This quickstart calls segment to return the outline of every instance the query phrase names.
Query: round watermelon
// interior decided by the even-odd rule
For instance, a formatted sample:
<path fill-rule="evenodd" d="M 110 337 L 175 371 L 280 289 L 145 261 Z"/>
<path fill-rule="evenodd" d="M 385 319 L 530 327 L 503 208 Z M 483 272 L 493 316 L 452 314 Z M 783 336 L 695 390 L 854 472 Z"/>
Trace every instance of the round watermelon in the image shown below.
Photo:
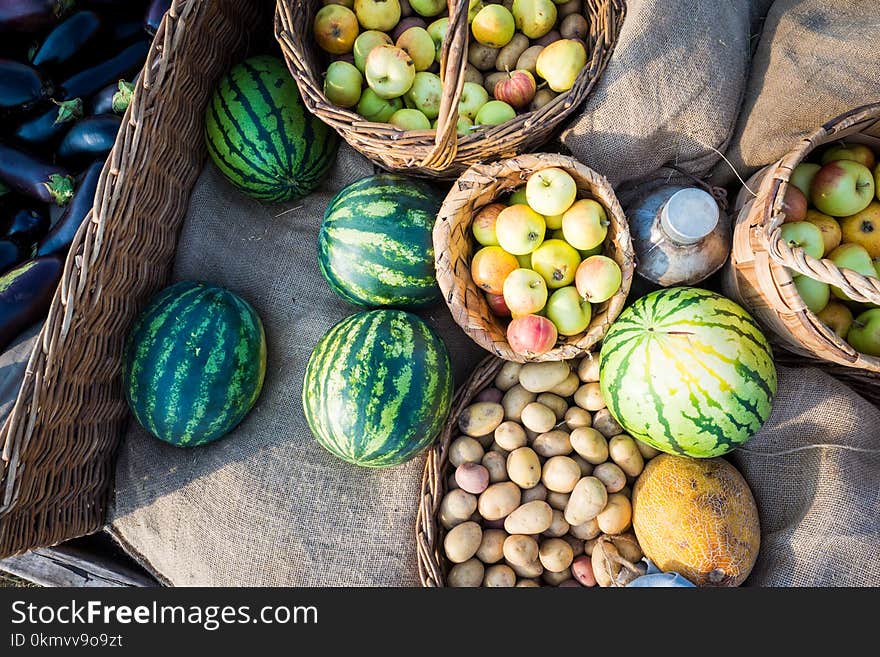
<path fill-rule="evenodd" d="M 169 287 L 156 296 L 136 321 L 128 337 L 123 364 L 123 381 L 126 397 L 134 417 L 145 429 L 161 440 L 179 446 L 197 446 L 217 440 L 237 426 L 251 409 L 260 393 L 266 370 L 266 340 L 261 320 L 252 306 L 235 294 L 220 287 L 193 281 L 183 281 Z"/>
<path fill-rule="evenodd" d="M 283 63 L 278 58 L 263 55 L 248 59 L 234 67 L 221 80 L 207 107 L 205 119 L 205 132 L 208 151 L 215 164 L 231 183 L 251 197 L 268 202 L 285 202 L 305 196 L 316 188 L 334 160 L 338 144 L 336 133 L 306 110 L 295 83 Z"/>
<path fill-rule="evenodd" d="M 725 297 L 704 289 L 677 287 L 654 292 L 637 300 L 619 316 L 606 335 L 600 354 L 600 387 L 610 412 L 631 435 L 664 452 L 695 457 L 712 457 L 724 454 L 750 439 L 769 417 L 776 388 L 776 371 L 769 345 L 753 319 L 745 310 Z"/>
<path fill-rule="evenodd" d="M 332 289 L 347 302 L 364 307 L 394 306 L 404 308 L 418 308 L 437 302 L 441 298 L 435 275 L 432 229 L 441 201 L 439 195 L 425 183 L 394 174 L 381 174 L 362 179 L 344 188 L 331 201 L 325 213 L 318 240 L 318 258 L 320 269 Z"/>
<path fill-rule="evenodd" d="M 317 441 L 326 449 L 339 458 L 359 466 L 376 467 L 394 466 L 409 460 L 435 439 L 448 415 L 452 396 L 452 378 L 450 362 L 444 345 L 427 324 L 414 315 L 398 310 L 375 310 L 351 315 L 333 326 L 315 346 L 305 371 L 302 398 L 305 417 Z"/>

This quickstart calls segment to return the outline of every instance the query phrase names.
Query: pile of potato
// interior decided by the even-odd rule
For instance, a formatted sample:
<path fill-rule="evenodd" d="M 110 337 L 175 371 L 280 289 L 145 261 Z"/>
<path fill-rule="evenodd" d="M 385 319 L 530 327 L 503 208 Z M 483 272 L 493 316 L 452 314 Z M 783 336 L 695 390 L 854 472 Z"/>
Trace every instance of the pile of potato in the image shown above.
<path fill-rule="evenodd" d="M 461 435 L 451 442 L 447 458 L 453 471 L 438 516 L 446 532 L 442 548 L 450 564 L 446 583 L 452 587 L 497 586 L 621 586 L 646 572 L 642 553 L 632 529 L 631 485 L 657 451 L 625 434 L 606 407 L 598 383 L 598 359 L 590 355 L 578 361 L 519 364 L 506 362 L 495 378 L 493 387 L 483 389 L 457 419 Z"/>

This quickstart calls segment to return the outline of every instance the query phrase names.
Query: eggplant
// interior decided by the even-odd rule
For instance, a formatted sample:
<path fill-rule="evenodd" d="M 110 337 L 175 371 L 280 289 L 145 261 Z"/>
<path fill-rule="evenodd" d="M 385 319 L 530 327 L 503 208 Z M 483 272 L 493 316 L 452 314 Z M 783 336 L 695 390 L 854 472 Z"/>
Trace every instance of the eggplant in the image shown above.
<path fill-rule="evenodd" d="M 50 225 L 48 214 L 45 208 L 29 207 L 22 207 L 14 211 L 9 219 L 9 223 L 3 232 L 2 239 L 8 240 L 17 244 L 20 248 L 27 249 L 28 256 L 32 247 L 45 237 Z"/>
<path fill-rule="evenodd" d="M 68 12 L 74 4 L 74 0 L 0 0 L 0 33 L 31 33 L 38 32 L 54 24 Z"/>
<path fill-rule="evenodd" d="M 146 14 L 144 20 L 144 28 L 149 35 L 153 36 L 158 29 L 165 14 L 170 8 L 171 4 L 171 0 L 151 0 Z"/>
<path fill-rule="evenodd" d="M 139 41 L 127 47 L 110 59 L 84 70 L 70 77 L 60 85 L 64 99 L 79 97 L 90 97 L 107 85 L 121 78 L 127 78 L 133 73 L 142 67 L 149 49 L 149 43 L 145 41 Z"/>
<path fill-rule="evenodd" d="M 25 196 L 47 203 L 54 203 L 60 206 L 66 205 L 73 195 L 74 179 L 65 168 L 39 159 L 23 151 L 0 144 L 0 180 L 13 190 Z"/>
<path fill-rule="evenodd" d="M 103 160 L 93 162 L 88 168 L 80 181 L 73 199 L 62 215 L 37 246 L 36 255 L 42 256 L 54 253 L 66 253 L 79 227 L 93 206 L 98 180 L 104 164 Z"/>
<path fill-rule="evenodd" d="M 65 64 L 84 51 L 85 47 L 92 42 L 101 30 L 102 22 L 99 16 L 94 12 L 87 10 L 76 12 L 59 24 L 50 32 L 34 54 L 31 62 L 36 66 L 57 66 Z"/>
<path fill-rule="evenodd" d="M 94 115 L 103 114 L 124 114 L 131 101 L 134 84 L 121 79 L 117 83 L 106 86 L 91 99 L 90 113 Z"/>
<path fill-rule="evenodd" d="M 0 274 L 4 273 L 31 256 L 31 247 L 23 246 L 10 240 L 0 240 Z"/>
<path fill-rule="evenodd" d="M 47 143 L 61 136 L 66 129 L 70 127 L 70 123 L 83 117 L 83 104 L 81 99 L 76 98 L 71 100 L 62 102 L 52 101 L 56 104 L 46 111 L 20 125 L 13 134 L 18 141 L 30 145 Z"/>
<path fill-rule="evenodd" d="M 74 125 L 63 138 L 57 150 L 57 154 L 60 159 L 73 163 L 106 155 L 113 146 L 121 124 L 121 117 L 110 114 L 104 114 L 85 118 Z"/>
<path fill-rule="evenodd" d="M 0 64 L 0 112 L 7 113 L 18 113 L 27 111 L 46 98 L 52 91 L 51 86 L 35 68 L 13 60 L 1 59 Z"/>
<path fill-rule="evenodd" d="M 0 277 L 0 352 L 6 349 L 13 340 L 25 329 L 44 318 L 47 312 L 63 271 L 63 260 L 57 256 L 36 257 L 27 261 Z"/>
<path fill-rule="evenodd" d="M 143 37 L 144 31 L 144 26 L 142 21 L 117 21 L 110 27 L 110 37 L 115 44 L 122 45 L 126 45 L 137 38 Z"/>

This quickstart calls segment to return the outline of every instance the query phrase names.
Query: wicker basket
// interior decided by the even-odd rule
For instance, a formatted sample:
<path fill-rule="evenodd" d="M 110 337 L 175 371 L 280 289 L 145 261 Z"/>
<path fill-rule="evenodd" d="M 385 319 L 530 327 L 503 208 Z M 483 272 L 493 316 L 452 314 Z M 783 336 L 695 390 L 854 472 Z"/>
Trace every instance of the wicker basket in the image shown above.
<path fill-rule="evenodd" d="M 824 144 L 842 139 L 880 147 L 880 102 L 856 109 L 832 120 L 804 139 L 779 161 L 756 174 L 747 185 L 758 193 L 754 198 L 745 190 L 739 195 L 735 209 L 737 216 L 731 258 L 724 275 L 725 292 L 750 310 L 773 335 L 780 345 L 800 355 L 880 373 L 880 358 L 859 353 L 821 322 L 805 305 L 794 286 L 789 269 L 841 288 L 854 300 L 880 304 L 880 279 L 864 276 L 847 269 L 841 269 L 828 259 L 817 260 L 805 254 L 802 248 L 789 246 L 780 236 L 780 228 L 785 218 L 781 206 L 792 170 L 816 148 Z"/>
<path fill-rule="evenodd" d="M 581 356 L 604 337 L 610 325 L 622 311 L 634 273 L 635 258 L 625 215 L 607 179 L 570 157 L 554 154 L 523 155 L 494 164 L 473 166 L 456 182 L 441 207 L 433 232 L 437 279 L 443 295 L 456 322 L 476 343 L 492 353 L 505 359 L 518 362 L 560 360 Z M 601 202 L 608 211 L 610 223 L 604 254 L 618 262 L 622 273 L 622 287 L 611 299 L 594 307 L 592 319 L 584 334 L 562 338 L 555 348 L 541 356 L 530 358 L 514 352 L 506 340 L 506 322 L 492 314 L 484 295 L 472 280 L 469 267 L 473 252 L 473 241 L 470 227 L 473 215 L 478 209 L 522 184 L 533 172 L 550 167 L 559 167 L 569 172 L 578 184 L 580 196 L 587 195 Z"/>
<path fill-rule="evenodd" d="M 589 95 L 610 58 L 624 18 L 626 4 L 621 0 L 585 0 L 585 13 L 591 30 L 585 41 L 588 48 L 587 63 L 572 89 L 538 110 L 520 115 L 501 125 L 484 129 L 463 137 L 457 137 L 458 104 L 464 81 L 469 31 L 467 19 L 469 0 L 449 0 L 450 24 L 442 55 L 440 75 L 443 82 L 443 93 L 437 130 L 403 131 L 389 124 L 370 122 L 351 110 L 338 107 L 329 101 L 323 92 L 321 57 L 311 37 L 313 18 L 321 4 L 320 0 L 277 0 L 276 35 L 305 102 L 310 110 L 335 129 L 353 147 L 385 168 L 428 177 L 454 177 L 472 164 L 508 157 L 534 149 L 548 141 L 553 132 Z"/>
<path fill-rule="evenodd" d="M 120 384 L 121 357 L 128 326 L 149 298 L 167 281 L 173 262 L 178 233 L 187 209 L 189 195 L 203 164 L 202 112 L 218 78 L 236 58 L 241 58 L 256 26 L 269 24 L 270 17 L 257 0 L 174 0 L 158 31 L 114 147 L 101 174 L 92 211 L 77 234 L 67 258 L 62 279 L 27 366 L 25 377 L 13 408 L 2 428 L 0 471 L 0 557 L 90 533 L 102 527 L 113 483 L 113 459 L 129 415 Z"/>

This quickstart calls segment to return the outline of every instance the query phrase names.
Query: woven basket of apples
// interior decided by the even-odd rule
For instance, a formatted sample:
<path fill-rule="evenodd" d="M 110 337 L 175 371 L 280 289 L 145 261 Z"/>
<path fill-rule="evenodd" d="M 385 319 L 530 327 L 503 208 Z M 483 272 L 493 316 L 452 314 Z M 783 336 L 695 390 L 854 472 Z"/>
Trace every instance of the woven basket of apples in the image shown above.
<path fill-rule="evenodd" d="M 772 332 L 780 345 L 798 354 L 873 372 L 880 372 L 880 181 L 880 103 L 854 109 L 820 127 L 777 162 L 756 173 L 739 196 L 735 207 L 738 213 L 730 262 L 726 271 L 724 284 L 728 295 L 739 300 Z"/>
<path fill-rule="evenodd" d="M 325 0 L 278 0 L 275 31 L 288 66 L 309 109 L 332 127 L 356 149 L 385 168 L 428 177 L 452 178 L 472 164 L 508 157 L 534 149 L 549 140 L 556 129 L 589 95 L 610 57 L 626 12 L 623 0 Z"/>
<path fill-rule="evenodd" d="M 441 207 L 433 231 L 437 280 L 455 321 L 478 345 L 506 360 L 520 362 L 555 361 L 579 357 L 596 345 L 623 308 L 634 272 L 635 258 L 626 218 L 609 182 L 602 176 L 569 156 L 542 153 L 522 155 L 495 163 L 471 166 L 456 182 Z"/>

